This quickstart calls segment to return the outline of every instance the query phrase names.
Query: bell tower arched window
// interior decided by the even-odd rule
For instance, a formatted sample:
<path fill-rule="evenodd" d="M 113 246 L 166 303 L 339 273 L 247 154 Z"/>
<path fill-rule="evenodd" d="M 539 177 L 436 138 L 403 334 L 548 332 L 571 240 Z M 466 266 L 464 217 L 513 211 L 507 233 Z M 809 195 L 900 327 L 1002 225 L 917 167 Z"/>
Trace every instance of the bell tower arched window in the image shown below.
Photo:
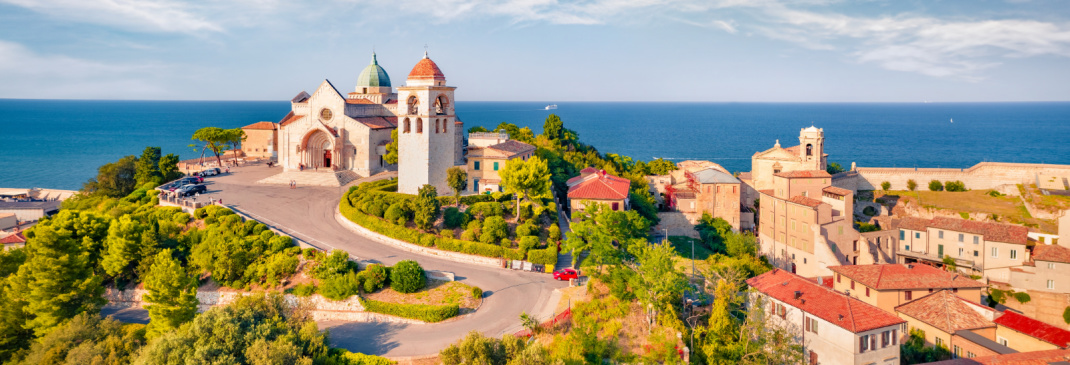
<path fill-rule="evenodd" d="M 438 119 L 434 120 L 435 126 L 435 134 L 440 133 L 440 120 L 436 120 Z"/>
<path fill-rule="evenodd" d="M 448 120 L 442 120 L 442 131 L 443 133 L 447 133 L 447 130 Z"/>
<path fill-rule="evenodd" d="M 448 101 L 445 96 L 440 95 L 436 100 L 434 104 L 434 108 L 436 115 L 445 115 L 448 108 Z"/>
<path fill-rule="evenodd" d="M 807 144 L 806 147 L 806 156 L 812 156 L 813 154 L 813 148 L 812 144 Z"/>
<path fill-rule="evenodd" d="M 418 118 L 415 120 L 416 126 L 416 133 L 422 133 L 423 128 L 423 124 L 422 119 Z"/>
<path fill-rule="evenodd" d="M 410 133 L 411 131 L 411 121 L 407 118 L 405 118 L 403 123 L 404 125 L 403 133 Z"/>
<path fill-rule="evenodd" d="M 410 96 L 407 103 L 408 105 L 408 114 L 413 115 L 419 114 L 418 113 L 419 105 L 419 101 L 417 97 L 415 96 Z M 418 129 L 419 131 L 419 126 Z"/>

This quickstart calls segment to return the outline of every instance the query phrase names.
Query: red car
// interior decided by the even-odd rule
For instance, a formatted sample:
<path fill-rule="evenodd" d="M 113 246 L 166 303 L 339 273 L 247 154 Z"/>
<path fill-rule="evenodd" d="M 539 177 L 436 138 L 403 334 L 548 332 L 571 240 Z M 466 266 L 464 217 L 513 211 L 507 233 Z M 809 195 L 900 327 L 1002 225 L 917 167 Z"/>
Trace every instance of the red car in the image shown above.
<path fill-rule="evenodd" d="M 559 280 L 566 281 L 572 279 L 577 279 L 579 275 L 579 272 L 573 269 L 569 268 L 564 269 L 560 270 L 553 273 L 554 280 Z"/>

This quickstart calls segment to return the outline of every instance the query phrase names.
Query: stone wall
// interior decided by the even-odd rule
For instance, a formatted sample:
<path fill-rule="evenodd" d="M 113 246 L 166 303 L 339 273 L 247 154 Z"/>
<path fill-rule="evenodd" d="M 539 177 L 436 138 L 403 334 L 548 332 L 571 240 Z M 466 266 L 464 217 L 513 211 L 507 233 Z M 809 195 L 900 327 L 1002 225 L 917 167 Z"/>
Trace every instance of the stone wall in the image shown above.
<path fill-rule="evenodd" d="M 932 168 L 882 168 L 860 167 L 850 171 L 837 174 L 833 176 L 833 185 L 839 187 L 855 191 L 862 190 L 879 190 L 881 182 L 890 181 L 892 190 L 907 190 L 907 180 L 915 180 L 920 191 L 926 189 L 930 180 L 938 180 L 942 182 L 958 180 L 964 182 L 968 189 L 995 189 L 1003 185 L 1011 185 L 1025 183 L 1035 183 L 1039 173 L 1046 176 L 1070 176 L 1070 165 L 983 162 L 966 169 Z"/>
<path fill-rule="evenodd" d="M 307 308 L 313 319 L 317 321 L 327 321 L 384 322 L 414 324 L 422 324 L 426 322 L 375 313 L 367 312 L 359 301 L 358 296 L 353 296 L 348 299 L 340 301 L 333 301 L 325 298 L 318 294 L 307 297 L 298 297 L 291 294 L 284 294 L 284 300 L 291 305 L 301 305 Z M 142 298 L 146 292 L 144 289 L 120 290 L 109 288 L 105 291 L 104 298 L 109 301 L 106 307 L 117 308 L 144 308 L 148 303 L 144 302 Z M 225 305 L 232 303 L 239 297 L 254 294 L 249 292 L 223 291 L 197 291 L 197 297 L 200 302 L 198 306 L 198 312 L 204 312 L 213 307 Z"/>

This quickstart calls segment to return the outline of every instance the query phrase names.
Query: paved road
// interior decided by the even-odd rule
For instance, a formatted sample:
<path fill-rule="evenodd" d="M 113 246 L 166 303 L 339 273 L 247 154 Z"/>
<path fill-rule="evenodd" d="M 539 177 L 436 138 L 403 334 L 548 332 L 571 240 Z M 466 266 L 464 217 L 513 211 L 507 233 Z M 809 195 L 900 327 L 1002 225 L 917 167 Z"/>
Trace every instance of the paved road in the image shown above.
<path fill-rule="evenodd" d="M 484 289 L 485 297 L 482 307 L 471 315 L 438 324 L 414 325 L 387 323 L 326 322 L 320 326 L 330 328 L 332 344 L 357 352 L 397 357 L 425 355 L 435 353 L 474 330 L 494 337 L 521 330 L 519 319 L 520 312 L 541 313 L 545 307 L 557 305 L 548 301 L 553 289 L 567 287 L 567 283 L 554 281 L 549 275 L 514 271 L 470 265 L 405 251 L 369 240 L 350 231 L 337 222 L 333 216 L 344 188 L 300 187 L 291 190 L 286 186 L 260 185 L 256 181 L 282 170 L 277 167 L 271 169 L 261 165 L 233 169 L 230 175 L 209 178 L 206 182 L 209 196 L 244 212 L 253 214 L 265 223 L 317 246 L 324 245 L 345 250 L 362 260 L 375 261 L 390 265 L 405 259 L 416 259 L 425 269 L 449 271 L 456 274 L 457 280 Z"/>

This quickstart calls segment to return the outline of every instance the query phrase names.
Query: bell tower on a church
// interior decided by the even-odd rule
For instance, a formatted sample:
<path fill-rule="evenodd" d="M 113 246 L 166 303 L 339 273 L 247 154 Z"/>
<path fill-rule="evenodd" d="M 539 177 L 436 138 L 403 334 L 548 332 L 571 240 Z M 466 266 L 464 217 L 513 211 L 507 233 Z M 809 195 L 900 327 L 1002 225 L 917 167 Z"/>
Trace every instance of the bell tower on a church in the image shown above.
<path fill-rule="evenodd" d="M 824 142 L 823 130 L 812 126 L 801 130 L 799 138 L 799 157 L 804 163 L 806 169 L 813 170 L 826 170 L 827 165 L 823 148 Z"/>
<path fill-rule="evenodd" d="M 457 143 L 455 122 L 456 118 L 454 107 L 454 87 L 446 86 L 445 76 L 436 64 L 428 58 L 425 51 L 424 58 L 419 61 L 408 76 L 406 85 L 398 88 L 398 103 L 397 107 L 398 123 L 398 192 L 408 194 L 417 194 L 420 187 L 426 184 L 435 185 L 438 195 L 447 195 L 452 193 L 446 182 L 447 169 L 455 165 L 456 157 L 460 147 Z"/>

